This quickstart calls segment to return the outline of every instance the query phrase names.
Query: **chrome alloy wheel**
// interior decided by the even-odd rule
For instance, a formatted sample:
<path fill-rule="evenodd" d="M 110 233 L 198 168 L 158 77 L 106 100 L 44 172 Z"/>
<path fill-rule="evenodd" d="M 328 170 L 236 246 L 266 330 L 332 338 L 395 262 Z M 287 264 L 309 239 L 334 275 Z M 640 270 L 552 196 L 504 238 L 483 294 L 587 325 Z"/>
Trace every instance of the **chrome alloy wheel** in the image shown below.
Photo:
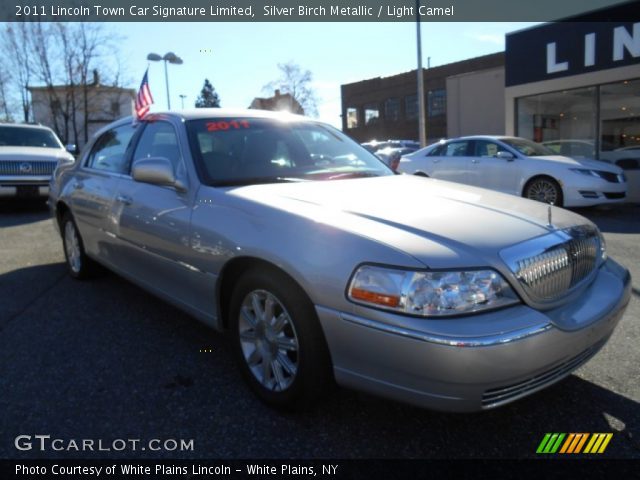
<path fill-rule="evenodd" d="M 558 188 L 556 184 L 550 180 L 541 178 L 534 181 L 527 189 L 527 198 L 550 204 L 558 205 L 559 195 Z"/>
<path fill-rule="evenodd" d="M 82 253 L 79 238 L 74 223 L 70 220 L 66 222 L 64 230 L 64 244 L 69 266 L 74 273 L 80 273 L 82 266 L 82 262 L 81 257 Z"/>
<path fill-rule="evenodd" d="M 238 325 L 240 342 L 245 361 L 254 376 L 262 386 L 269 390 L 276 391 L 284 391 L 291 385 L 295 378 L 298 370 L 298 338 L 291 317 L 282 304 L 273 294 L 264 290 L 254 290 L 247 294 L 243 300 L 240 310 Z"/>

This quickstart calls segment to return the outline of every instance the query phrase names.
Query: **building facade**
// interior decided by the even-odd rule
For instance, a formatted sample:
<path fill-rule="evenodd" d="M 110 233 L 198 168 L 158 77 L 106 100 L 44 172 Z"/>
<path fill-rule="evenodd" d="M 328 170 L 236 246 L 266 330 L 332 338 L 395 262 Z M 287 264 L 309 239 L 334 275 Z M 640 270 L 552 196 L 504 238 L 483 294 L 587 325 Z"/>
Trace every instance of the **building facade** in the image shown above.
<path fill-rule="evenodd" d="M 93 83 L 85 86 L 79 85 L 60 85 L 49 87 L 30 87 L 33 121 L 52 128 L 65 144 L 74 144 L 81 149 L 97 130 L 119 118 L 133 114 L 133 104 L 135 97 L 135 89 L 101 85 L 96 72 Z"/>
<path fill-rule="evenodd" d="M 426 131 L 428 143 L 449 136 L 449 123 L 453 122 L 457 132 L 469 128 L 475 129 L 474 133 L 502 133 L 504 124 L 504 53 L 500 52 L 423 70 L 426 119 Z M 379 77 L 341 86 L 342 106 L 342 130 L 359 142 L 391 139 L 419 139 L 418 123 L 417 70 L 388 77 Z M 477 89 L 474 79 L 484 86 L 482 95 L 474 96 Z"/>
<path fill-rule="evenodd" d="M 552 23 L 508 34 L 506 38 L 505 123 L 506 133 L 530 139 L 544 144 L 560 154 L 574 157 L 595 158 L 615 163 L 624 169 L 630 184 L 629 201 L 640 201 L 640 22 L 626 21 L 596 22 L 578 21 L 569 23 Z M 640 3 L 635 3 L 640 13 Z"/>

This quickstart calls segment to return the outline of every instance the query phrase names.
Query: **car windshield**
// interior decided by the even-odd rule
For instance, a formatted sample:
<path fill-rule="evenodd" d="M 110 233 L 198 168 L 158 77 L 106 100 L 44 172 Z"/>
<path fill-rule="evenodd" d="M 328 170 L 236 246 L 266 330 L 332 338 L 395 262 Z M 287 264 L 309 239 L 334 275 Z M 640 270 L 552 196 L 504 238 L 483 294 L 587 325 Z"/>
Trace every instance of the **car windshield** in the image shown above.
<path fill-rule="evenodd" d="M 520 138 L 501 138 L 500 140 L 504 143 L 510 146 L 518 151 L 522 154 L 528 156 L 540 156 L 557 155 L 552 150 L 542 145 L 526 139 Z"/>
<path fill-rule="evenodd" d="M 0 128 L 0 146 L 19 146 L 30 147 L 53 148 L 60 148 L 61 145 L 54 133 L 49 130 L 38 128 L 1 127 Z"/>
<path fill-rule="evenodd" d="M 328 180 L 393 175 L 392 171 L 370 152 L 334 128 L 316 122 L 279 120 L 259 118 L 216 118 L 187 121 L 187 127 L 192 151 L 204 183 L 215 186 L 318 180 Z"/>

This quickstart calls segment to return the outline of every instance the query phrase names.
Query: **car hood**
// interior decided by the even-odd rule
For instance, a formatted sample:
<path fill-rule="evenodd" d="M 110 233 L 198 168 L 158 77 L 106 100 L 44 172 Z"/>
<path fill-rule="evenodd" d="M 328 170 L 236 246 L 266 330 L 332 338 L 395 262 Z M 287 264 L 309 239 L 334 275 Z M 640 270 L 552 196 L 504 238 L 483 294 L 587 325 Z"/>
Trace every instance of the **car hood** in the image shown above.
<path fill-rule="evenodd" d="M 499 262 L 498 252 L 508 246 L 546 234 L 550 231 L 590 222 L 582 217 L 566 210 L 551 206 L 553 227 L 548 226 L 550 207 L 544 204 L 484 189 L 438 180 L 407 175 L 359 179 L 260 185 L 229 189 L 229 194 L 253 201 L 341 229 L 349 231 L 409 254 L 431 268 L 443 268 L 455 266 L 483 266 Z"/>
<path fill-rule="evenodd" d="M 609 163 L 592 159 L 582 158 L 574 158 L 558 155 L 550 155 L 548 156 L 542 156 L 526 157 L 532 160 L 550 161 L 552 162 L 565 164 L 568 168 L 586 168 L 607 171 L 614 173 L 620 173 L 621 171 L 619 168 Z"/>
<path fill-rule="evenodd" d="M 60 148 L 27 147 L 11 146 L 0 146 L 0 160 L 29 161 L 56 161 L 62 158 L 69 158 L 70 154 Z"/>

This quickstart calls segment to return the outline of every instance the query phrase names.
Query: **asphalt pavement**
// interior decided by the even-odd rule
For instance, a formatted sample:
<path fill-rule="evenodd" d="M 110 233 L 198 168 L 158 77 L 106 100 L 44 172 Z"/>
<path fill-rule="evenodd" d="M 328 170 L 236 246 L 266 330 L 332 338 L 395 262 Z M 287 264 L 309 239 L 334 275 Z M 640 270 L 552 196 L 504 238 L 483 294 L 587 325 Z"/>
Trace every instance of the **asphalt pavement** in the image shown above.
<path fill-rule="evenodd" d="M 262 405 L 245 386 L 231 357 L 226 338 L 118 276 L 109 273 L 90 282 L 75 281 L 66 275 L 61 242 L 43 203 L 22 204 L 4 201 L 0 205 L 0 458 L 380 458 L 534 458 L 536 449 L 546 432 L 614 432 L 605 454 L 607 458 L 640 458 L 640 234 L 640 206 L 578 210 L 602 227 L 610 254 L 632 271 L 633 295 L 624 318 L 606 347 L 593 359 L 561 383 L 534 395 L 496 410 L 471 414 L 448 414 L 421 409 L 344 389 L 336 389 L 320 407 L 308 413 L 284 414 Z M 77 452 L 15 448 L 15 438 L 21 435 L 47 435 L 61 439 L 103 439 L 108 445 L 115 439 L 193 440 L 193 450 Z"/>

